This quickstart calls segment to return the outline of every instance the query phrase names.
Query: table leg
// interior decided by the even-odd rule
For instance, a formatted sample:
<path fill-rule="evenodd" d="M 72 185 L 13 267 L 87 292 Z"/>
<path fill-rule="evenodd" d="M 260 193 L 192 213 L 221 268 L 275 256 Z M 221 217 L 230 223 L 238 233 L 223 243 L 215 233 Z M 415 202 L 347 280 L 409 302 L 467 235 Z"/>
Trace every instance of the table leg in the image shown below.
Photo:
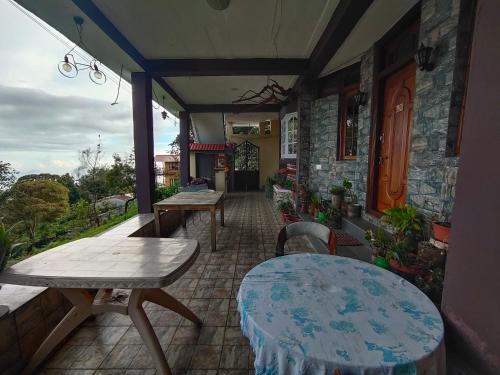
<path fill-rule="evenodd" d="M 145 300 L 149 301 L 156 304 L 164 307 L 175 312 L 191 321 L 200 327 L 202 325 L 202 321 L 187 307 L 176 299 L 161 289 L 144 289 L 144 296 Z"/>
<path fill-rule="evenodd" d="M 212 207 L 210 211 L 211 215 L 211 249 L 212 251 L 216 251 L 216 208 L 214 207 Z"/>
<path fill-rule="evenodd" d="M 158 207 L 154 206 L 154 210 L 155 226 L 155 233 L 157 237 L 161 237 L 161 230 L 160 215 L 160 211 Z"/>
<path fill-rule="evenodd" d="M 63 339 L 91 315 L 92 315 L 92 301 L 90 301 L 85 294 L 78 289 L 59 289 L 65 297 L 69 299 L 74 306 L 47 337 L 32 357 L 22 374 L 29 374 L 33 373 L 41 363 Z"/>
<path fill-rule="evenodd" d="M 224 227 L 224 202 L 222 199 L 220 207 L 221 221 L 221 226 Z"/>
<path fill-rule="evenodd" d="M 161 346 L 142 306 L 144 299 L 143 291 L 139 289 L 134 289 L 131 294 L 128 307 L 128 313 L 136 328 L 148 349 L 159 374 L 166 375 L 171 375 L 171 371 L 166 360 L 166 358 Z"/>
<path fill-rule="evenodd" d="M 182 227 L 185 228 L 186 228 L 186 221 L 185 212 L 184 210 L 180 210 L 181 215 L 181 219 Z"/>

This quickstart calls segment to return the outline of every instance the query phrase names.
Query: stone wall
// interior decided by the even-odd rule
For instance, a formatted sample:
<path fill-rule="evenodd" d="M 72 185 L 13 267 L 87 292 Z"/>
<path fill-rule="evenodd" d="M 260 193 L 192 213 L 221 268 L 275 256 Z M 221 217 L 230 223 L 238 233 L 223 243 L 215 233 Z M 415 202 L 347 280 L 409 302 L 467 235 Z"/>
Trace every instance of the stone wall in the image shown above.
<path fill-rule="evenodd" d="M 306 183 L 309 179 L 309 173 L 310 141 L 311 113 L 311 107 L 313 96 L 308 93 L 301 93 L 298 98 L 298 116 L 299 122 L 297 156 L 297 183 L 299 184 Z"/>
<path fill-rule="evenodd" d="M 450 120 L 450 108 L 453 104 L 452 95 L 455 70 L 456 42 L 460 5 L 460 0 L 424 0 L 422 4 L 420 34 L 420 41 L 435 48 L 434 59 L 436 67 L 432 72 L 417 71 L 416 82 L 416 95 L 414 103 L 414 117 L 410 143 L 407 202 L 415 207 L 428 218 L 437 217 L 441 219 L 451 213 L 455 191 L 455 185 L 458 163 L 458 157 L 446 157 L 447 136 Z M 320 193 L 323 198 L 328 199 L 331 186 L 340 183 L 345 177 L 353 182 L 353 188 L 361 205 L 366 208 L 368 184 L 369 148 L 372 109 L 371 107 L 374 71 L 374 48 L 365 53 L 361 60 L 360 81 L 360 90 L 367 94 L 368 103 L 360 108 L 358 127 L 358 151 L 357 160 L 351 161 L 337 160 L 337 139 L 338 135 L 339 99 L 338 95 L 333 95 L 312 101 L 311 112 L 309 165 L 310 183 L 312 190 Z M 363 217 L 377 224 L 378 219 L 364 213 Z M 321 164 L 321 170 L 315 169 Z"/>
<path fill-rule="evenodd" d="M 458 163 L 458 157 L 446 157 L 446 145 L 452 95 L 456 49 L 457 27 L 459 16 L 460 0 L 423 0 L 421 10 L 420 41 L 435 48 L 433 56 L 435 67 L 431 72 L 417 70 L 416 80 L 416 95 L 414 103 L 414 117 L 411 137 L 410 156 L 408 174 L 408 186 L 407 203 L 411 204 L 427 217 L 437 217 L 442 218 L 451 214 L 455 191 L 455 186 Z"/>

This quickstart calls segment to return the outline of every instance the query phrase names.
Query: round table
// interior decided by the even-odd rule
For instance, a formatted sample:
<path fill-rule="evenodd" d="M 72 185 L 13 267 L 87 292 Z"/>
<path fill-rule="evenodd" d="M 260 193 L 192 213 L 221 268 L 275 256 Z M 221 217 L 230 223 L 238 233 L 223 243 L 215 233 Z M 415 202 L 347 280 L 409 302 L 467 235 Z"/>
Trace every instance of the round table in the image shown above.
<path fill-rule="evenodd" d="M 333 375 L 337 369 L 344 375 L 361 374 L 445 374 L 445 361 L 442 319 L 436 307 L 423 293 L 410 283 L 390 272 L 367 263 L 344 257 L 314 254 L 298 254 L 271 259 L 253 268 L 243 279 L 237 298 L 241 319 L 241 329 L 248 338 L 255 353 L 256 374 L 324 374 Z"/>

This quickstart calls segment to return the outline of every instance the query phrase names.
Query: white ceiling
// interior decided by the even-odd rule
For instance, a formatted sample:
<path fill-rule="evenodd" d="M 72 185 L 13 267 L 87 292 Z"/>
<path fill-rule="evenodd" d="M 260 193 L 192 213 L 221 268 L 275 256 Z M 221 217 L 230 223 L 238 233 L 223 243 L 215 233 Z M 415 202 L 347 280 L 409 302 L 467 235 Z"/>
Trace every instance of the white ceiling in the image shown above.
<path fill-rule="evenodd" d="M 222 12 L 211 9 L 205 0 L 148 0 L 147 2 L 134 0 L 94 0 L 94 2 L 106 16 L 146 58 L 224 58 L 291 57 L 304 58 L 308 57 L 322 33 L 340 0 L 232 0 L 228 8 Z M 277 53 L 273 44 L 273 36 L 276 41 Z"/>
<path fill-rule="evenodd" d="M 207 5 L 206 0 L 93 0 L 98 7 L 145 58 L 231 58 L 284 57 L 307 58 L 318 41 L 340 0 L 233 0 L 225 11 L 215 11 Z M 124 66 L 124 78 L 130 81 L 130 72 L 143 70 L 112 41 L 69 0 L 15 0 L 75 42 L 78 38 L 72 16 L 79 15 L 85 19 L 84 38 L 93 55 L 118 74 L 122 63 Z M 327 74 L 359 60 L 360 56 L 392 26 L 418 0 L 375 0 L 353 31 L 321 74 Z M 248 89 L 259 90 L 266 84 L 267 76 L 238 76 L 234 77 L 177 77 L 165 79 L 187 104 L 229 104 Z M 174 113 L 182 108 L 161 88 L 154 84 L 156 94 L 159 98 L 166 95 L 166 108 Z M 279 76 L 274 78 L 286 89 L 295 83 L 296 76 Z"/>
<path fill-rule="evenodd" d="M 222 113 L 195 113 L 191 115 L 191 119 L 195 134 L 197 139 L 200 143 L 213 144 L 225 144 L 224 122 L 224 118 Z"/>
<path fill-rule="evenodd" d="M 168 83 L 174 90 L 179 95 L 184 98 L 189 98 L 188 102 L 192 104 L 230 104 L 248 90 L 260 91 L 267 83 L 267 76 L 202 76 L 200 77 L 173 77 L 166 79 Z M 296 77 L 294 76 L 270 76 L 286 89 L 292 85 Z"/>
<path fill-rule="evenodd" d="M 418 0 L 375 0 L 362 17 L 340 48 L 321 73 L 321 77 L 359 61 L 362 55 L 388 31 L 392 28 L 392 26 L 418 2 Z"/>

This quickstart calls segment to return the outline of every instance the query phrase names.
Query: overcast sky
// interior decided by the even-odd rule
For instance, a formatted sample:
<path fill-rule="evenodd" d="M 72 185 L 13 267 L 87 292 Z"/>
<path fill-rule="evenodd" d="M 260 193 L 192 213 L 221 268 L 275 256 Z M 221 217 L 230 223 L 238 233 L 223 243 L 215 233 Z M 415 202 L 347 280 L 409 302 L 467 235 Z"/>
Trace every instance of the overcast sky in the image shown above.
<path fill-rule="evenodd" d="M 0 161 L 10 162 L 20 175 L 45 172 L 60 174 L 73 171 L 78 165 L 78 151 L 96 145 L 99 133 L 101 136 L 105 161 L 109 163 L 114 153 L 122 154 L 130 151 L 133 145 L 131 95 L 131 89 L 128 83 L 123 84 L 118 105 L 111 106 L 117 91 L 117 76 L 114 82 L 109 79 L 105 85 L 99 86 L 90 81 L 86 72 L 81 72 L 75 79 L 69 79 L 60 75 L 57 66 L 67 51 L 67 47 L 18 10 L 7 0 L 0 0 Z M 162 120 L 160 110 L 153 110 L 155 137 L 155 153 L 164 153 L 169 149 L 168 145 L 175 137 L 178 131 L 178 125 L 172 120 Z"/>

